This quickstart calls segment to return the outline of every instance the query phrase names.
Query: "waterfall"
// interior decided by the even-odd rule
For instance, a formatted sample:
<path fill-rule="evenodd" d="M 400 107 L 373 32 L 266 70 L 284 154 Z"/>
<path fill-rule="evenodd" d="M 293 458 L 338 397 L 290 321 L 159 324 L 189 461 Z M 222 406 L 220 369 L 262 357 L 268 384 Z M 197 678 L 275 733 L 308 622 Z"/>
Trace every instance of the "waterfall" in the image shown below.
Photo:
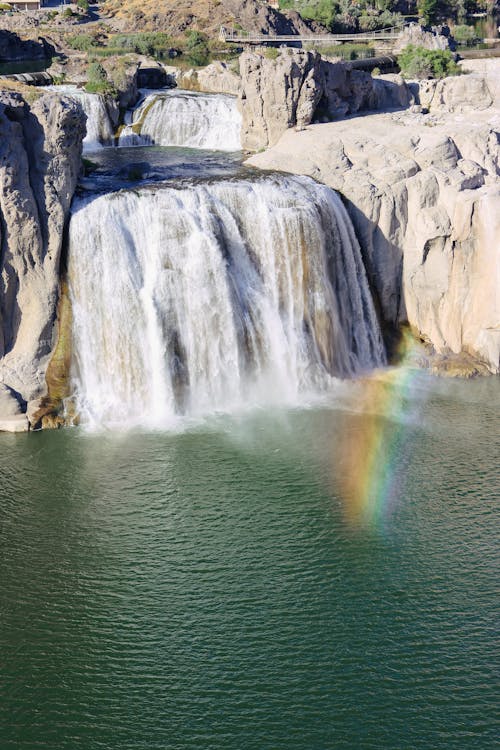
<path fill-rule="evenodd" d="M 75 86 L 67 85 L 63 85 L 45 87 L 50 91 L 65 95 L 79 103 L 87 116 L 86 129 L 86 135 L 83 141 L 83 151 L 84 153 L 100 149 L 106 146 L 112 146 L 114 142 L 114 129 L 110 117 L 105 97 L 100 94 L 90 94 Z"/>
<path fill-rule="evenodd" d="M 385 363 L 385 353 L 359 249 L 350 220 L 337 193 L 307 178 L 280 175 L 129 190 L 75 201 L 69 234 L 69 279 L 74 321 L 74 346 L 73 383 L 83 421 L 104 424 L 166 426 L 180 414 L 198 415 L 217 410 L 232 410 L 248 403 L 298 403 L 304 393 L 326 389 L 334 376 L 349 376 Z"/>
<path fill-rule="evenodd" d="M 122 128 L 119 139 L 119 146 L 151 145 L 188 147 L 226 151 L 236 151 L 241 149 L 240 131 L 241 125 L 241 117 L 237 109 L 235 98 L 227 95 L 201 94 L 176 90 L 150 94 L 133 110 L 127 114 L 126 125 Z"/>

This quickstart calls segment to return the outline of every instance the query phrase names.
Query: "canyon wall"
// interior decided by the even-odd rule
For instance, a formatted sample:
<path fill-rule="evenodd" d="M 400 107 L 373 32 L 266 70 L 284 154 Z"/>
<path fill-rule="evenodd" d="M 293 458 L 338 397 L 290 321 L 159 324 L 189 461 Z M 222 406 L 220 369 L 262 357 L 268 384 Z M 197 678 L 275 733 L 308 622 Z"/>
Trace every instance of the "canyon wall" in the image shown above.
<path fill-rule="evenodd" d="M 29 92 L 30 105 L 18 92 L 0 91 L 0 243 L 1 255 L 0 322 L 0 380 L 4 402 L 11 396 L 11 411 L 19 403 L 30 401 L 46 393 L 45 372 L 55 341 L 54 324 L 57 306 L 63 234 L 81 163 L 82 140 L 85 132 L 85 116 L 80 106 L 68 98 Z"/>
<path fill-rule="evenodd" d="M 500 121 L 493 110 L 487 110 L 481 118 L 480 113 L 440 123 L 437 119 L 411 113 L 377 114 L 311 127 L 299 132 L 288 130 L 273 148 L 250 159 L 248 163 L 258 167 L 309 175 L 339 191 L 343 197 L 358 234 L 383 322 L 393 326 L 408 322 L 414 331 L 440 354 L 444 366 L 449 355 L 470 355 L 479 370 L 499 371 L 500 333 L 499 291 L 500 287 Z"/>

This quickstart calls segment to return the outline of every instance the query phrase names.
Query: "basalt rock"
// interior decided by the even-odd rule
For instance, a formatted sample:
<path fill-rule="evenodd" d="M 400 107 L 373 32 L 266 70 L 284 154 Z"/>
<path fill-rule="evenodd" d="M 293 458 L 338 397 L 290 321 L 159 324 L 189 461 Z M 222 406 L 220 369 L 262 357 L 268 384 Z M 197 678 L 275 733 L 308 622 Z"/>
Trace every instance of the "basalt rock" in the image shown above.
<path fill-rule="evenodd" d="M 271 53 L 265 54 L 246 52 L 240 58 L 241 89 L 239 97 L 242 116 L 242 145 L 249 150 L 257 150 L 274 145 L 286 129 L 294 127 L 301 129 L 315 120 L 329 121 L 367 110 L 405 107 L 413 101 L 413 96 L 403 80 L 395 75 L 389 80 L 373 79 L 369 73 L 353 69 L 349 64 L 325 60 L 316 52 L 288 48 L 280 50 L 275 60 Z"/>
<path fill-rule="evenodd" d="M 431 27 L 424 27 L 414 23 L 406 26 L 402 29 L 398 41 L 393 50 L 394 54 L 398 54 L 406 47 L 410 45 L 418 47 L 422 47 L 429 50 L 450 50 L 454 51 L 456 47 L 455 41 L 451 35 L 449 27 L 445 26 Z"/>
<path fill-rule="evenodd" d="M 336 189 L 343 195 L 358 236 L 383 323 L 393 328 L 407 322 L 417 335 L 432 346 L 444 362 L 457 361 L 454 355 L 469 355 L 477 365 L 477 371 L 499 372 L 500 338 L 500 296 L 497 291 L 500 268 L 500 112 L 492 108 L 467 119 L 450 117 L 444 122 L 429 121 L 430 128 L 422 116 L 405 113 L 366 116 L 352 120 L 313 126 L 302 132 L 287 131 L 272 149 L 248 160 L 253 166 L 310 175 Z"/>
<path fill-rule="evenodd" d="M 46 394 L 45 374 L 57 336 L 55 323 L 59 286 L 59 277 L 64 229 L 81 164 L 82 141 L 85 130 L 85 116 L 80 106 L 69 98 L 42 95 L 29 105 L 20 94 L 2 91 L 0 95 L 0 237 L 2 281 L 0 291 L 0 381 L 27 402 Z"/>

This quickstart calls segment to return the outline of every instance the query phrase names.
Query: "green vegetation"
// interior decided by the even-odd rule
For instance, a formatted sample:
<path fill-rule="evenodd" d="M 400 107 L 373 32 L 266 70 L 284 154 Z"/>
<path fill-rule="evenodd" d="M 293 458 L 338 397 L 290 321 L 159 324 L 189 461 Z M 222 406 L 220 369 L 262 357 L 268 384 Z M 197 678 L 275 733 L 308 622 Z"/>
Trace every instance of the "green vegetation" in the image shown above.
<path fill-rule="evenodd" d="M 281 9 L 293 9 L 298 11 L 303 18 L 320 23 L 333 33 L 369 32 L 396 25 L 402 22 L 402 16 L 396 12 L 397 2 L 392 0 L 279 0 Z"/>
<path fill-rule="evenodd" d="M 89 4 L 88 0 L 76 0 L 77 5 L 78 9 L 84 13 L 88 13 L 89 8 Z"/>
<path fill-rule="evenodd" d="M 121 34 L 116 36 L 111 39 L 111 43 L 114 48 L 127 52 L 133 52 L 144 55 L 156 57 L 163 57 L 168 50 L 172 45 L 172 41 L 168 34 L 161 32 L 144 32 L 133 34 Z"/>
<path fill-rule="evenodd" d="M 98 43 L 95 37 L 87 34 L 78 34 L 68 38 L 67 41 L 68 45 L 73 49 L 83 51 L 88 51 L 94 49 L 98 44 Z"/>
<path fill-rule="evenodd" d="M 298 11 L 303 18 L 320 23 L 333 33 L 350 33 L 375 31 L 397 25 L 403 21 L 400 11 L 419 19 L 425 25 L 455 21 L 462 23 L 468 14 L 481 11 L 491 12 L 494 0 L 410 0 L 402 4 L 400 0 L 279 0 L 280 9 L 292 9 Z"/>
<path fill-rule="evenodd" d="M 312 43 L 305 44 L 305 49 L 316 50 L 324 56 L 339 57 L 345 60 L 353 60 L 365 58 L 370 58 L 375 56 L 375 50 L 368 45 L 349 43 L 345 43 L 334 45 L 315 45 Z"/>
<path fill-rule="evenodd" d="M 278 56 L 280 51 L 279 48 L 275 47 L 266 47 L 264 50 L 264 56 L 269 59 L 272 60 L 276 60 Z"/>
<path fill-rule="evenodd" d="M 115 89 L 111 81 L 109 81 L 106 71 L 100 63 L 96 62 L 92 62 L 88 67 L 87 72 L 87 83 L 85 87 L 86 91 L 90 93 L 114 94 Z"/>
<path fill-rule="evenodd" d="M 398 62 L 402 75 L 406 78 L 442 78 L 447 76 L 460 74 L 461 71 L 459 67 L 454 61 L 452 54 L 448 51 L 438 50 L 428 50 L 421 47 L 417 47 L 410 45 L 401 52 L 398 58 Z"/>
<path fill-rule="evenodd" d="M 458 24 L 453 29 L 453 35 L 455 39 L 459 45 L 472 46 L 476 45 L 480 41 L 473 26 L 462 24 Z"/>
<path fill-rule="evenodd" d="M 198 31 L 190 31 L 186 33 L 186 49 L 187 61 L 194 66 L 203 66 L 208 64 L 210 54 L 206 35 L 205 35 Z"/>

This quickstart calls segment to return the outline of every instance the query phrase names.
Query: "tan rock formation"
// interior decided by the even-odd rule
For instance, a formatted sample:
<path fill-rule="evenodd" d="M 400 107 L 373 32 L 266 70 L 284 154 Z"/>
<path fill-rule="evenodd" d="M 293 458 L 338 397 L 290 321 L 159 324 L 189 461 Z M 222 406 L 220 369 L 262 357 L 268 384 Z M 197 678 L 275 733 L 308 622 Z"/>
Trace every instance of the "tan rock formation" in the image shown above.
<path fill-rule="evenodd" d="M 346 63 L 323 60 L 318 53 L 298 49 L 282 48 L 275 60 L 263 54 L 247 52 L 240 56 L 241 87 L 240 92 L 240 107 L 242 114 L 242 145 L 249 150 L 258 150 L 274 144 L 286 129 L 293 127 L 302 128 L 308 125 L 315 119 L 327 121 L 365 110 L 407 107 L 413 100 L 413 96 L 401 76 L 395 76 L 373 79 L 369 73 L 353 69 Z"/>
<path fill-rule="evenodd" d="M 394 325 L 407 321 L 418 334 L 440 353 L 468 353 L 486 364 L 491 372 L 499 372 L 500 336 L 500 114 L 491 108 L 472 117 L 455 116 L 439 123 L 431 119 L 427 128 L 424 117 L 409 113 L 374 115 L 310 127 L 302 132 L 287 131 L 272 149 L 251 158 L 248 163 L 254 166 L 310 175 L 340 191 L 344 197 L 361 243 L 372 284 L 378 298 L 382 319 Z"/>
<path fill-rule="evenodd" d="M 81 146 L 85 125 L 85 116 L 79 106 L 68 98 L 42 95 L 30 107 L 19 94 L 0 92 L 0 240 L 2 264 L 2 283 L 0 291 L 0 380 L 28 401 L 45 393 L 45 372 L 55 338 L 54 324 L 57 301 L 63 232 L 81 163 Z"/>
<path fill-rule="evenodd" d="M 452 38 L 448 27 L 434 27 L 431 29 L 426 29 L 415 22 L 403 28 L 398 42 L 393 51 L 397 55 L 403 49 L 409 45 L 420 47 L 431 50 L 445 50 L 456 47 Z"/>
<path fill-rule="evenodd" d="M 249 150 L 257 150 L 274 144 L 286 129 L 295 126 L 302 127 L 310 123 L 317 105 L 322 95 L 320 66 L 322 58 L 315 52 L 308 52 L 298 49 L 281 49 L 277 59 L 268 58 L 263 55 L 250 52 L 241 55 L 240 60 L 241 87 L 239 101 L 243 119 L 242 128 L 242 147 Z"/>

